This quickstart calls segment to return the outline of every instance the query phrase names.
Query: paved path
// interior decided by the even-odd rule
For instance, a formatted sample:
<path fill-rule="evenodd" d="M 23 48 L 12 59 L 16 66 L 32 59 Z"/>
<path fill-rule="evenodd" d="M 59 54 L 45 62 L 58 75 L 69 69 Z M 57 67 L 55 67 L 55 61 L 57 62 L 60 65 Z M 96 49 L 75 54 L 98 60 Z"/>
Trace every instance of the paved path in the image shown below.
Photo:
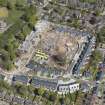
<path fill-rule="evenodd" d="M 0 100 L 0 105 L 9 105 L 9 104 L 5 102 Z"/>

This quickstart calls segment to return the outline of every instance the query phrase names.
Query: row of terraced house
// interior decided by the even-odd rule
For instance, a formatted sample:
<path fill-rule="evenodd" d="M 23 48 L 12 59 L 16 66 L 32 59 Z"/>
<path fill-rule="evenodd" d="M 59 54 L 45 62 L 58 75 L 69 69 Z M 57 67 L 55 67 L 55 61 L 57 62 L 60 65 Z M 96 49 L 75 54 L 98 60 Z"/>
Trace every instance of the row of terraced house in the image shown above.
<path fill-rule="evenodd" d="M 66 94 L 70 92 L 71 93 L 72 93 L 79 90 L 80 88 L 80 84 L 78 83 L 74 80 L 73 79 L 66 82 L 62 81 L 63 80 L 51 79 L 47 79 L 36 77 L 32 77 L 30 80 L 27 76 L 21 75 L 14 75 L 12 79 L 12 83 L 15 84 L 16 83 L 20 83 L 28 85 L 31 85 L 35 87 L 36 88 L 41 88 L 42 87 L 48 90 L 52 91 L 56 92 L 55 91 L 59 93 L 57 94 Z"/>

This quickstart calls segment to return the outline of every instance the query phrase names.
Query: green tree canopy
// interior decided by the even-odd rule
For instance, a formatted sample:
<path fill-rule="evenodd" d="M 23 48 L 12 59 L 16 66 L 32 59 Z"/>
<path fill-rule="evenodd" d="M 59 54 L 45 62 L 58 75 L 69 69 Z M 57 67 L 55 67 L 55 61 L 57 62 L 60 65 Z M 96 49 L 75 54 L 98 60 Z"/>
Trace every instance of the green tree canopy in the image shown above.
<path fill-rule="evenodd" d="M 105 27 L 104 27 L 100 30 L 101 31 L 97 33 L 97 41 L 103 43 L 105 43 Z"/>

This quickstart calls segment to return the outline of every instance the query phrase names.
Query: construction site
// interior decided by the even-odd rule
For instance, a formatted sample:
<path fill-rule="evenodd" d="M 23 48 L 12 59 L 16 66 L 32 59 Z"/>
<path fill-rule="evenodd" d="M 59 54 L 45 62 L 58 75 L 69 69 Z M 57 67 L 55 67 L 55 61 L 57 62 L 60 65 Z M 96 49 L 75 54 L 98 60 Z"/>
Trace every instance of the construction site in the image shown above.
<path fill-rule="evenodd" d="M 57 28 L 54 24 L 50 24 L 49 23 L 48 28 L 47 28 L 43 31 L 38 34 L 37 34 L 40 40 L 36 46 L 35 47 L 35 53 L 34 53 L 32 58 L 31 60 L 42 65 L 55 68 L 62 69 L 65 71 L 66 71 L 68 67 L 69 67 L 72 62 L 74 58 L 78 60 L 78 55 L 82 50 L 83 45 L 84 41 L 86 41 L 85 37 L 84 37 L 81 35 L 77 35 L 75 36 L 71 34 L 71 33 L 67 31 L 68 32 L 65 32 L 65 28 L 63 29 L 62 27 L 62 32 L 58 30 L 60 29 L 59 26 Z M 63 31 L 64 29 L 64 33 Z"/>

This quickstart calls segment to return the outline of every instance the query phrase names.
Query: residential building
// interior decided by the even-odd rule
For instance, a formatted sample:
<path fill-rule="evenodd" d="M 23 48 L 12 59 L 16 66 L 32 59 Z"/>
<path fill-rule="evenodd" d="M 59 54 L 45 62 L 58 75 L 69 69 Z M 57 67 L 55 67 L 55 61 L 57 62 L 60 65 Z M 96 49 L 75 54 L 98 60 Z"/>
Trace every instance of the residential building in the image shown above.
<path fill-rule="evenodd" d="M 74 80 L 69 80 L 71 81 L 63 82 L 62 80 L 58 82 L 58 86 L 57 89 L 59 94 L 66 94 L 70 92 L 71 93 L 72 93 L 79 90 L 79 83 L 78 83 Z"/>
<path fill-rule="evenodd" d="M 57 83 L 58 81 L 53 79 L 49 80 L 51 79 L 38 78 L 39 77 L 33 77 L 31 81 L 31 84 L 36 87 L 38 88 L 42 87 L 46 89 L 56 91 L 57 89 Z"/>
<path fill-rule="evenodd" d="M 23 75 L 14 75 L 12 79 L 13 83 L 17 83 L 26 84 L 28 83 L 28 77 Z"/>
<path fill-rule="evenodd" d="M 90 87 L 88 83 L 86 82 L 84 82 L 80 84 L 80 90 L 85 93 L 86 91 L 87 93 L 90 89 Z"/>

